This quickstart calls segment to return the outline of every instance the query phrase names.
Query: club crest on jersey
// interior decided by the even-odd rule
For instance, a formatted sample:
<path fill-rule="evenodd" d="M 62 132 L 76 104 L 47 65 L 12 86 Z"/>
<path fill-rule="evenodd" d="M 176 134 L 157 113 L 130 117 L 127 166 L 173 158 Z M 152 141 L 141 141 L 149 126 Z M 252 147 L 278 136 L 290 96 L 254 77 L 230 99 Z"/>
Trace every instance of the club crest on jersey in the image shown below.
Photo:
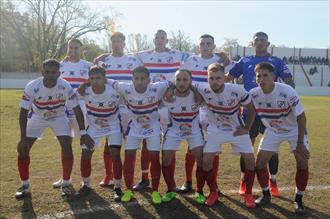
<path fill-rule="evenodd" d="M 227 101 L 228 106 L 233 106 L 235 103 L 235 99 L 231 99 Z"/>
<path fill-rule="evenodd" d="M 197 111 L 199 105 L 197 104 L 193 104 L 191 107 L 192 111 Z"/>
<path fill-rule="evenodd" d="M 60 93 L 56 94 L 56 99 L 60 99 L 64 97 L 63 93 Z"/>
<path fill-rule="evenodd" d="M 74 75 L 74 71 L 70 71 L 69 73 L 71 76 Z"/>
<path fill-rule="evenodd" d="M 283 109 L 287 108 L 286 103 L 286 101 L 277 101 L 277 106 L 282 109 Z"/>
<path fill-rule="evenodd" d="M 133 65 L 132 63 L 127 63 L 126 67 L 128 68 L 126 69 L 132 69 Z"/>
<path fill-rule="evenodd" d="M 104 102 L 98 102 L 98 106 L 100 107 L 104 107 Z"/>
<path fill-rule="evenodd" d="M 110 101 L 107 103 L 108 107 L 114 107 L 116 103 L 112 101 Z"/>
<path fill-rule="evenodd" d="M 118 69 L 123 67 L 122 66 L 121 64 L 117 64 L 117 67 Z"/>
<path fill-rule="evenodd" d="M 81 76 L 85 76 L 87 74 L 87 70 L 80 70 L 80 74 Z"/>
<path fill-rule="evenodd" d="M 220 101 L 219 99 L 218 104 L 219 106 L 223 106 L 224 105 L 223 101 Z"/>
<path fill-rule="evenodd" d="M 272 104 L 270 103 L 266 103 L 266 107 L 269 108 L 273 107 L 272 106 Z"/>
<path fill-rule="evenodd" d="M 166 59 L 167 63 L 172 63 L 173 61 L 173 57 L 167 57 Z"/>
<path fill-rule="evenodd" d="M 138 105 L 142 105 L 143 104 L 143 100 L 139 100 L 137 101 Z"/>
<path fill-rule="evenodd" d="M 156 97 L 155 96 L 152 96 L 147 98 L 148 99 L 148 103 L 153 103 L 155 101 Z"/>
<path fill-rule="evenodd" d="M 187 111 L 187 107 L 185 106 L 181 106 L 181 112 Z"/>

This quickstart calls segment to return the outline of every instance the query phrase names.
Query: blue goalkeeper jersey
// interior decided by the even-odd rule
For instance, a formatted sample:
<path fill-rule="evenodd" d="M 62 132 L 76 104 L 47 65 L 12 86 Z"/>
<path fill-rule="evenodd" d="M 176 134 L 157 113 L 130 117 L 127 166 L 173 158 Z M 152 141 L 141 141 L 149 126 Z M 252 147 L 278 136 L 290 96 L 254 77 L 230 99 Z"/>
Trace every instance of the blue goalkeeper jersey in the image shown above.
<path fill-rule="evenodd" d="M 242 74 L 244 84 L 244 88 L 248 91 L 249 91 L 253 88 L 258 86 L 256 82 L 256 79 L 254 69 L 257 64 L 263 62 L 268 62 L 272 64 L 275 68 L 275 81 L 277 81 L 279 77 L 282 79 L 293 77 L 288 67 L 287 66 L 280 58 L 272 56 L 249 56 L 247 57 L 242 57 L 234 66 L 229 72 L 229 74 L 236 78 L 240 77 Z"/>

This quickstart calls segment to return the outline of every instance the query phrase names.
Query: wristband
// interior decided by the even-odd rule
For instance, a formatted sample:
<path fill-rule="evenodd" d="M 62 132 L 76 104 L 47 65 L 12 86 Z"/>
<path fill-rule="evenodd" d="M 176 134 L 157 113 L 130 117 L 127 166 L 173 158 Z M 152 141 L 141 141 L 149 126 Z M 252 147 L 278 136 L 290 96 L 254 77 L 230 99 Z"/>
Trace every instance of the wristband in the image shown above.
<path fill-rule="evenodd" d="M 80 130 L 80 135 L 82 136 L 87 134 L 87 131 L 85 130 Z"/>

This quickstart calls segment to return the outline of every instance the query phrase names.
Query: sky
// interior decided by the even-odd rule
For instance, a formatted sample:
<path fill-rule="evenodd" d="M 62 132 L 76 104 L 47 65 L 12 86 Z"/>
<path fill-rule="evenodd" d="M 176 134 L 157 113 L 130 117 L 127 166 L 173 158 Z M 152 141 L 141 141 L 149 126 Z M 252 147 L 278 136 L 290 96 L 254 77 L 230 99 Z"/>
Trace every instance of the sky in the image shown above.
<path fill-rule="evenodd" d="M 234 38 L 238 39 L 240 45 L 247 46 L 251 40 L 254 33 L 261 31 L 266 32 L 269 36 L 269 41 L 273 44 L 277 46 L 285 45 L 287 47 L 312 48 L 328 48 L 330 44 L 329 40 L 329 9 L 330 11 L 329 1 L 113 1 L 91 0 L 83 2 L 93 10 L 97 10 L 101 9 L 103 14 L 112 13 L 122 14 L 117 18 L 118 30 L 125 34 L 134 33 L 146 34 L 151 41 L 154 34 L 157 29 L 163 29 L 169 33 L 181 30 L 191 38 L 192 42 L 197 43 L 200 35 L 207 33 L 213 35 L 218 46 L 221 46 L 224 42 L 224 38 Z M 99 41 L 104 40 L 104 34 L 90 35 L 95 41 Z"/>

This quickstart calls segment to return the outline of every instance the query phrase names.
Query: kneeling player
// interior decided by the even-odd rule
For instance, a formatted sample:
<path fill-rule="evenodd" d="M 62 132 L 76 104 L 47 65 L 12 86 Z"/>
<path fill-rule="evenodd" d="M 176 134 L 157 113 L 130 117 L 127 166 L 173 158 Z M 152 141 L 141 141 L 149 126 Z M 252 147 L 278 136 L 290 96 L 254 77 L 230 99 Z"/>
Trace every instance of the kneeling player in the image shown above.
<path fill-rule="evenodd" d="M 43 62 L 42 77 L 31 81 L 25 88 L 21 103 L 20 117 L 19 117 L 21 133 L 21 139 L 17 146 L 18 156 L 18 168 L 20 177 L 22 181 L 22 185 L 18 190 L 15 195 L 17 199 L 24 198 L 29 192 L 30 185 L 29 180 L 30 149 L 37 138 L 41 136 L 44 129 L 48 127 L 52 129 L 58 140 L 62 149 L 62 175 L 63 181 L 61 185 L 62 196 L 66 197 L 70 197 L 74 192 L 70 182 L 70 177 L 73 164 L 73 160 L 71 132 L 68 119 L 65 112 L 66 108 L 72 108 L 76 116 L 81 133 L 81 143 L 90 147 L 93 145 L 93 141 L 85 132 L 84 118 L 78 103 L 78 100 L 70 84 L 61 78 L 59 78 L 60 74 L 59 69 L 60 65 L 58 61 L 50 59 Z M 32 107 L 32 117 L 27 119 L 28 112 Z"/>
<path fill-rule="evenodd" d="M 218 199 L 218 194 L 216 191 L 216 180 L 212 171 L 213 160 L 217 153 L 222 152 L 221 145 L 227 142 L 231 144 L 234 153 L 241 154 L 246 164 L 245 172 L 246 186 L 247 188 L 245 194 L 245 205 L 249 208 L 254 208 L 255 206 L 254 199 L 252 195 L 252 189 L 255 173 L 255 162 L 252 145 L 248 133 L 254 119 L 255 113 L 249 94 L 245 91 L 243 87 L 234 84 L 224 83 L 226 78 L 223 66 L 215 62 L 208 67 L 208 85 L 200 85 L 197 87 L 204 99 L 207 105 L 209 122 L 207 129 L 206 141 L 203 152 L 203 176 L 210 188 L 210 193 L 205 203 L 207 206 L 213 206 Z M 245 126 L 240 114 L 240 107 L 244 106 L 249 109 L 249 113 Z"/>
<path fill-rule="evenodd" d="M 196 180 L 197 178 L 197 194 L 202 193 L 202 189 L 203 185 L 201 184 L 202 174 L 202 164 L 203 140 L 202 131 L 199 122 L 199 105 L 201 101 L 196 102 L 194 92 L 190 89 L 192 82 L 191 71 L 184 69 L 178 69 L 175 75 L 175 87 L 173 101 L 164 101 L 165 106 L 168 108 L 170 115 L 170 123 L 164 136 L 164 140 L 162 153 L 162 172 L 168 188 L 167 193 L 162 198 L 162 202 L 168 202 L 175 198 L 176 195 L 175 190 L 176 186 L 174 178 L 174 172 L 173 157 L 182 140 L 186 140 L 188 143 L 190 152 L 195 156 L 197 163 Z M 197 195 L 195 199 L 200 200 L 200 196 Z"/>
<path fill-rule="evenodd" d="M 89 71 L 89 81 L 91 86 L 86 88 L 84 96 L 80 97 L 85 102 L 87 110 L 87 120 L 89 125 L 87 131 L 88 135 L 92 137 L 95 143 L 95 147 L 89 147 L 85 145 L 82 145 L 81 165 L 81 175 L 83 180 L 83 184 L 78 194 L 81 196 L 87 195 L 91 190 L 90 184 L 91 166 L 91 158 L 94 151 L 98 146 L 102 137 L 106 137 L 108 144 L 104 149 L 104 153 L 111 154 L 113 163 L 114 173 L 114 189 L 115 193 L 114 198 L 115 201 L 120 201 L 122 194 L 121 188 L 122 166 L 120 155 L 121 144 L 122 142 L 120 125 L 119 114 L 119 107 L 120 95 L 110 84 L 106 84 L 105 69 L 94 65 Z"/>
<path fill-rule="evenodd" d="M 295 90 L 289 86 L 281 83 L 274 82 L 274 66 L 268 62 L 258 63 L 255 68 L 256 78 L 259 87 L 252 89 L 250 92 L 257 113 L 266 127 L 266 130 L 259 146 L 259 150 L 256 163 L 256 172 L 259 183 L 263 191 L 263 196 L 256 200 L 256 205 L 263 206 L 269 204 L 271 198 L 268 185 L 269 175 L 267 168 L 267 164 L 273 155 L 279 152 L 279 146 L 284 141 L 288 141 L 290 145 L 291 150 L 294 154 L 296 160 L 297 170 L 295 179 L 296 181 L 296 193 L 294 205 L 296 214 L 304 214 L 305 210 L 302 201 L 303 193 L 307 185 L 309 173 L 308 165 L 309 153 L 309 147 L 306 134 L 306 118 L 303 107 Z"/>

